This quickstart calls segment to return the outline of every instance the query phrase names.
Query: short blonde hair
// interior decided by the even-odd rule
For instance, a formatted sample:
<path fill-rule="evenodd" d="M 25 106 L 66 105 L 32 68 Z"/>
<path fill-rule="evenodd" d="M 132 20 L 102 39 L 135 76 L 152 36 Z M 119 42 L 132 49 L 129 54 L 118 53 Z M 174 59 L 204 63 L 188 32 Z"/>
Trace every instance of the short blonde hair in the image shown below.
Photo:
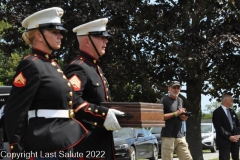
<path fill-rule="evenodd" d="M 22 36 L 23 40 L 29 45 L 33 45 L 34 37 L 35 39 L 35 33 L 39 30 L 35 29 L 32 29 L 34 30 L 30 30 L 28 31 L 23 33 Z"/>

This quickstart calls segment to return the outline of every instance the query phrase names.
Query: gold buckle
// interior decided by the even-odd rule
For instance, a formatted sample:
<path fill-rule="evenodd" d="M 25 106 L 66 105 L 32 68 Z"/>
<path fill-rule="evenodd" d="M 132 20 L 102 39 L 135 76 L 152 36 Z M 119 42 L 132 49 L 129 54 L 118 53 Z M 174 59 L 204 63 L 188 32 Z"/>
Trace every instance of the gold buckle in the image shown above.
<path fill-rule="evenodd" d="M 69 118 L 74 118 L 75 117 L 74 110 L 73 109 L 69 109 Z"/>

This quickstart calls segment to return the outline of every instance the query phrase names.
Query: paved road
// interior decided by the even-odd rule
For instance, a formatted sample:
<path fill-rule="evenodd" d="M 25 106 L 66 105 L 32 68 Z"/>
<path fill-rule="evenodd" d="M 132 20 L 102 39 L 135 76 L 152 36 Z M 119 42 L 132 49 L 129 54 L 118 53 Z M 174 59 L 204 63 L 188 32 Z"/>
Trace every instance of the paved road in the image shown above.
<path fill-rule="evenodd" d="M 216 153 L 206 152 L 208 153 L 203 153 L 203 159 L 206 160 L 211 160 L 217 158 L 218 158 L 218 149 Z M 173 160 L 180 160 L 177 158 L 173 158 Z M 163 160 L 161 158 L 158 160 Z"/>
<path fill-rule="evenodd" d="M 219 152 L 218 154 L 218 149 L 216 153 L 214 153 L 208 152 L 203 154 L 203 156 L 204 160 L 209 160 L 213 159 L 218 158 Z"/>

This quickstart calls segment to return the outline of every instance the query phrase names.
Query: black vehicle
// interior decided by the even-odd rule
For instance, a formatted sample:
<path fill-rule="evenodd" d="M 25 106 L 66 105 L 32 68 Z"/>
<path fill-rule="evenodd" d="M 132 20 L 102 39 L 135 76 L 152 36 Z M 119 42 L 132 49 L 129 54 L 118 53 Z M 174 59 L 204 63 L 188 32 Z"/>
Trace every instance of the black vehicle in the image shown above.
<path fill-rule="evenodd" d="M 11 86 L 0 86 L 0 150 L 1 154 L 0 159 L 9 160 L 10 160 L 10 157 L 5 157 L 5 155 L 8 151 L 9 153 L 9 146 L 5 132 L 4 127 L 3 115 L 3 111 L 4 107 L 3 106 L 5 105 L 10 94 Z"/>
<path fill-rule="evenodd" d="M 161 133 L 162 127 L 152 127 L 150 130 L 151 133 L 156 137 L 158 142 L 159 149 L 158 153 L 160 157 L 161 155 L 161 144 L 162 142 L 161 137 Z"/>
<path fill-rule="evenodd" d="M 10 94 L 11 86 L 0 86 L 0 108 L 4 105 L 5 105 L 8 98 Z"/>
<path fill-rule="evenodd" d="M 155 136 L 150 133 L 147 129 L 143 128 L 122 128 L 121 130 L 117 130 L 113 131 L 114 142 L 115 146 L 115 155 L 117 160 L 134 160 L 142 158 L 146 158 L 150 160 L 158 160 L 158 142 Z"/>
<path fill-rule="evenodd" d="M 4 107 L 10 94 L 11 86 L 0 86 L 0 140 L 1 138 L 0 145 L 0 149 L 4 148 L 3 147 L 3 142 L 7 142 L 6 133 L 5 135 L 4 128 L 4 124 L 3 126 L 4 122 L 3 120 L 4 112 L 3 114 Z"/>

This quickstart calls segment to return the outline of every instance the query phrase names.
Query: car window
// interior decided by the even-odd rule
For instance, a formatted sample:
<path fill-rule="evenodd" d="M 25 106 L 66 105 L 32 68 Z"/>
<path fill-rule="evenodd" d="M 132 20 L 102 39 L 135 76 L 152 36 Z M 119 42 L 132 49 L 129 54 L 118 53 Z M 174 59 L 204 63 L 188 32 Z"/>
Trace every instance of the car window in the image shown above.
<path fill-rule="evenodd" d="M 134 136 L 134 129 L 132 128 L 123 128 L 120 130 L 114 130 L 113 133 L 113 137 L 116 138 L 129 138 Z"/>
<path fill-rule="evenodd" d="M 142 131 L 143 132 L 145 136 L 149 136 L 150 134 L 151 133 L 147 130 L 143 128 Z"/>
<path fill-rule="evenodd" d="M 212 125 L 210 124 L 208 125 L 201 125 L 201 133 L 211 133 L 212 131 Z"/>
<path fill-rule="evenodd" d="M 151 130 L 150 130 L 152 134 L 160 133 L 162 129 L 162 127 L 152 127 Z"/>
<path fill-rule="evenodd" d="M 135 136 L 138 137 L 136 136 L 140 133 L 144 135 L 143 131 L 141 130 L 143 129 L 136 129 L 136 133 Z"/>

